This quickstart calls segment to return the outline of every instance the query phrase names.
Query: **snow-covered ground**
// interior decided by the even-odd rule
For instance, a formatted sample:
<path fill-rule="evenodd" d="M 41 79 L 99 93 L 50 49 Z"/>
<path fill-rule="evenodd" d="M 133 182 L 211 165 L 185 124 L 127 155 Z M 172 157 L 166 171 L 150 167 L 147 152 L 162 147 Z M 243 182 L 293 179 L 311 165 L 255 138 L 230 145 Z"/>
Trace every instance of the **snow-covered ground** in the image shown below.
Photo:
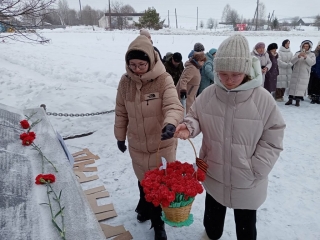
<path fill-rule="evenodd" d="M 89 27 L 49 30 L 43 30 L 45 36 L 53 40 L 47 45 L 35 45 L 16 42 L 0 43 L 0 102 L 20 109 L 36 107 L 43 103 L 47 105 L 47 111 L 61 113 L 94 113 L 114 109 L 116 90 L 125 65 L 124 56 L 129 44 L 137 35 L 138 31 L 118 31 L 108 32 L 101 29 L 94 31 Z M 311 105 L 307 98 L 299 108 L 278 103 L 287 124 L 284 143 L 284 150 L 269 177 L 269 193 L 266 201 L 259 210 L 257 224 L 259 240 L 320 240 L 320 162 L 319 153 L 320 131 L 320 105 Z M 99 204 L 113 203 L 118 214 L 116 218 L 104 222 L 111 225 L 124 224 L 125 228 L 130 231 L 135 240 L 153 239 L 153 230 L 149 230 L 150 223 L 138 223 L 134 212 L 138 199 L 137 181 L 132 169 L 128 152 L 123 154 L 117 148 L 116 141 L 113 134 L 114 114 L 108 114 L 91 117 L 74 118 L 68 117 L 49 117 L 53 125 L 64 137 L 95 131 L 95 133 L 87 137 L 65 141 L 72 153 L 87 147 L 94 153 L 99 155 L 101 159 L 96 162 L 100 179 L 90 183 L 82 184 L 84 189 L 104 185 L 110 193 L 111 198 L 99 200 Z M 218 47 L 221 42 L 233 32 L 218 31 L 162 30 L 152 32 L 152 39 L 163 55 L 167 52 L 182 52 L 184 62 L 195 42 L 202 42 L 207 50 Z M 283 39 L 290 39 L 293 53 L 298 51 L 301 41 L 309 39 L 316 45 L 320 39 L 320 32 L 308 29 L 308 31 L 278 32 L 243 32 L 248 38 L 251 49 L 258 41 L 264 41 L 267 45 L 275 41 L 280 46 Z M 192 208 L 195 221 L 190 227 L 176 228 L 166 226 L 168 239 L 183 240 L 207 239 L 202 223 L 204 208 L 204 194 L 197 196 Z M 194 162 L 192 149 L 188 142 L 179 141 L 177 160 Z M 223 240 L 236 239 L 235 228 L 232 211 L 228 209 Z M 198 151 L 201 143 L 201 135 L 193 140 Z"/>

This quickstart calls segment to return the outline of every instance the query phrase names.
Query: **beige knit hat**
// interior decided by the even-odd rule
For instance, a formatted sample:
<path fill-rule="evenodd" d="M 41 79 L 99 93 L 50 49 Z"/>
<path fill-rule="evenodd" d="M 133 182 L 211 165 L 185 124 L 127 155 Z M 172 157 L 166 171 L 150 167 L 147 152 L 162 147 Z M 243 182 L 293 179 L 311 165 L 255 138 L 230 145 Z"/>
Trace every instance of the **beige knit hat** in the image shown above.
<path fill-rule="evenodd" d="M 222 42 L 218 49 L 214 59 L 214 69 L 216 72 L 223 71 L 227 71 L 245 73 L 246 75 L 250 75 L 250 71 L 252 66 L 252 58 L 250 53 L 249 46 L 247 39 L 243 36 L 239 34 L 235 34 Z"/>
<path fill-rule="evenodd" d="M 140 31 L 140 35 L 143 35 L 149 38 L 151 38 L 151 36 L 148 30 L 146 29 L 141 29 Z"/>

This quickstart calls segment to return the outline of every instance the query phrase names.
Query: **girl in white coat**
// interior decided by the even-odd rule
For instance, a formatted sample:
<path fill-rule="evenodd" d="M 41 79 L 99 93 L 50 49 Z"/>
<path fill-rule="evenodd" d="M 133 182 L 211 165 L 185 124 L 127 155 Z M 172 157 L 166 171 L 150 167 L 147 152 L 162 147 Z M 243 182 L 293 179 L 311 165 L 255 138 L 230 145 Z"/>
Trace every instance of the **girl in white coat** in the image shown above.
<path fill-rule="evenodd" d="M 208 166 L 204 187 L 206 191 L 205 210 L 203 223 L 209 239 L 218 239 L 222 236 L 227 206 L 234 209 L 237 236 L 237 240 L 256 240 L 257 236 L 256 225 L 256 211 L 266 199 L 267 194 L 268 176 L 283 149 L 282 143 L 283 139 L 285 124 L 277 105 L 271 94 L 262 87 L 262 75 L 260 63 L 257 58 L 250 55 L 247 39 L 241 35 L 235 35 L 225 40 L 220 46 L 215 57 L 214 68 L 216 72 L 215 77 L 215 84 L 208 87 L 197 97 L 183 121 L 176 129 L 175 137 L 183 139 L 196 137 L 201 131 L 203 135 L 200 157 Z"/>
<path fill-rule="evenodd" d="M 284 94 L 287 87 L 288 89 L 290 78 L 291 80 L 292 69 L 293 63 L 292 65 L 291 60 L 293 56 L 293 54 L 290 49 L 290 41 L 287 39 L 283 41 L 278 53 L 279 55 L 278 60 L 279 74 L 277 78 L 277 86 L 275 95 L 276 101 L 283 102 L 284 100 Z"/>
<path fill-rule="evenodd" d="M 310 76 L 311 68 L 316 62 L 315 56 L 313 52 L 311 52 L 312 46 L 312 41 L 306 40 L 301 43 L 300 50 L 293 57 L 291 61 L 293 65 L 293 74 L 292 72 L 289 88 L 289 100 L 284 105 L 291 105 L 293 100 L 297 100 L 295 106 L 300 107 L 300 102 L 305 94 L 308 86 Z"/>

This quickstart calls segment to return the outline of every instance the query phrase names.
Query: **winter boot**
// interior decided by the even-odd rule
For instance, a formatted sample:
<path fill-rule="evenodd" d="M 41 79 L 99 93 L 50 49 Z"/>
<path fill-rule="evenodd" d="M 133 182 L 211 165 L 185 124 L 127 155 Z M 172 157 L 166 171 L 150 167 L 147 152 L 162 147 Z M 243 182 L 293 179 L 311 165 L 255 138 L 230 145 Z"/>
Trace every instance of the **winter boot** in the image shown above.
<path fill-rule="evenodd" d="M 154 227 L 155 237 L 154 239 L 157 240 L 167 240 L 167 237 L 165 229 L 164 224 L 162 224 L 153 226 Z"/>
<path fill-rule="evenodd" d="M 150 218 L 149 214 L 138 213 L 137 216 L 137 218 L 138 222 L 142 223 L 148 220 L 150 220 Z"/>
<path fill-rule="evenodd" d="M 311 102 L 309 103 L 313 104 L 317 103 L 317 96 L 313 94 L 311 97 Z"/>
<path fill-rule="evenodd" d="M 299 107 L 300 105 L 300 100 L 298 99 L 297 98 L 295 106 Z"/>
<path fill-rule="evenodd" d="M 292 99 L 291 98 L 284 104 L 287 105 L 292 105 Z"/>

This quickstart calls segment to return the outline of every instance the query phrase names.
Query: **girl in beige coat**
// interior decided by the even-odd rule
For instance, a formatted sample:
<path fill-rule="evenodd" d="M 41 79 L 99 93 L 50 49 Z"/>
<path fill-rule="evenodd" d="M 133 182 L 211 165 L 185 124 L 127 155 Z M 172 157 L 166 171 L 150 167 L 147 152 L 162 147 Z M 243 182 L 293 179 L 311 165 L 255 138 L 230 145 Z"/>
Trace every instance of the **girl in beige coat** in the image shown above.
<path fill-rule="evenodd" d="M 227 207 L 234 209 L 237 236 L 237 240 L 255 240 L 257 235 L 256 230 L 256 211 L 266 199 L 268 182 L 268 176 L 283 149 L 282 143 L 284 134 L 285 124 L 280 112 L 272 96 L 261 86 L 262 78 L 260 63 L 258 59 L 250 55 L 247 39 L 241 35 L 235 35 L 225 40 L 220 46 L 217 52 L 214 64 L 216 82 L 203 91 L 195 101 L 186 117 L 176 130 L 175 137 L 183 139 L 196 137 L 202 131 L 203 137 L 200 156 L 208 165 L 204 186 L 206 191 L 204 222 L 205 229 L 210 239 L 219 239 L 223 232 L 224 220 Z"/>
<path fill-rule="evenodd" d="M 146 171 L 153 169 L 157 167 L 157 152 L 160 141 L 164 140 L 161 145 L 159 156 L 163 157 L 169 162 L 176 161 L 176 153 L 177 139 L 172 138 L 176 127 L 183 117 L 183 109 L 176 92 L 172 77 L 168 74 L 158 55 L 147 37 L 143 36 L 139 36 L 130 44 L 126 56 L 126 72 L 122 77 L 119 83 L 116 100 L 114 133 L 117 140 L 119 150 L 123 152 L 126 150 L 125 140 L 128 139 L 129 147 L 129 152 L 132 159 L 133 168 L 138 179 L 138 184 L 140 192 L 140 199 L 136 209 L 138 222 L 143 222 L 150 219 L 155 232 L 155 240 L 167 240 L 163 222 L 161 218 L 162 207 L 154 207 L 152 203 L 146 202 L 144 193 L 140 183 L 143 178 Z"/>
<path fill-rule="evenodd" d="M 196 97 L 200 84 L 201 79 L 201 75 L 199 70 L 203 65 L 206 60 L 206 55 L 202 52 L 194 52 L 194 54 L 185 64 L 185 68 L 178 82 L 176 87 L 178 94 L 180 97 L 180 99 L 186 99 L 186 112 L 188 112 Z"/>

